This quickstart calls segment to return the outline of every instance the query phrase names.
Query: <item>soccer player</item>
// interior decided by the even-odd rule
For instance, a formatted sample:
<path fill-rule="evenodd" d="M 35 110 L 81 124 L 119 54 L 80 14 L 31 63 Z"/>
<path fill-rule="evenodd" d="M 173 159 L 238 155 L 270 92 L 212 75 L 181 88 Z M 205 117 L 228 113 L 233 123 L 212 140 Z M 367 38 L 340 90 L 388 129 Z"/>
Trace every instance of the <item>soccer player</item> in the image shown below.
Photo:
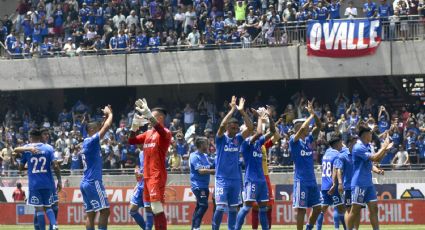
<path fill-rule="evenodd" d="M 323 222 L 324 216 L 329 206 L 332 205 L 336 211 L 334 214 L 334 225 L 336 230 L 340 229 L 339 228 L 339 221 L 341 221 L 345 229 L 344 213 L 345 211 L 341 197 L 339 191 L 335 191 L 338 185 L 338 183 L 335 165 L 338 158 L 343 147 L 341 135 L 339 133 L 335 133 L 331 135 L 329 142 L 328 140 L 329 147 L 326 151 L 322 159 L 322 183 L 321 187 L 322 203 L 322 208 L 321 212 L 318 217 L 317 222 L 317 229 L 321 230 Z"/>
<path fill-rule="evenodd" d="M 112 108 L 108 104 L 102 111 L 104 114 L 106 119 L 103 124 L 96 122 L 91 122 L 87 124 L 87 129 L 88 137 L 84 139 L 82 150 L 83 169 L 84 171 L 82 180 L 80 184 L 80 189 L 82 194 L 85 210 L 87 214 L 86 225 L 87 230 L 95 230 L 95 220 L 97 212 L 99 212 L 98 229 L 101 230 L 106 230 L 110 213 L 108 200 L 102 180 L 102 163 L 103 165 L 100 143 L 112 124 L 113 118 Z"/>
<path fill-rule="evenodd" d="M 303 230 L 304 218 L 306 214 L 306 209 L 312 207 L 313 209 L 306 227 L 307 230 L 312 230 L 315 222 L 316 222 L 317 218 L 321 211 L 320 204 L 320 192 L 319 192 L 314 171 L 314 166 L 313 153 L 311 149 L 311 144 L 316 140 L 321 127 L 321 122 L 315 113 L 312 103 L 308 101 L 307 109 L 310 115 L 302 124 L 299 120 L 295 122 L 294 127 L 295 135 L 291 135 L 289 142 L 290 153 L 295 166 L 293 200 L 293 208 L 297 209 L 297 230 Z M 309 126 L 314 118 L 314 126 L 310 135 Z"/>
<path fill-rule="evenodd" d="M 55 186 L 53 187 L 54 191 L 54 195 L 53 200 L 52 209 L 55 215 L 56 220 L 57 220 L 59 207 L 58 204 L 59 201 L 58 196 L 58 190 L 59 192 L 62 188 L 62 184 L 60 172 L 59 170 L 59 175 L 55 169 L 55 174 L 57 178 L 57 186 Z M 42 139 L 42 143 L 47 144 L 48 144 L 50 138 L 49 131 L 47 128 L 43 128 L 39 131 L 41 131 Z M 50 225 L 48 230 L 52 230 L 54 226 Z M 60 165 L 60 162 L 57 163 Z"/>
<path fill-rule="evenodd" d="M 192 221 L 192 230 L 200 230 L 200 226 L 204 215 L 208 209 L 209 185 L 210 179 L 210 175 L 215 174 L 215 169 L 213 169 L 211 164 L 208 158 L 207 153 L 209 145 L 208 139 L 205 137 L 198 137 L 195 141 L 197 151 L 190 154 L 189 165 L 190 163 L 190 172 L 191 188 L 193 193 L 196 197 L 197 202 L 196 207 L 193 214 Z"/>
<path fill-rule="evenodd" d="M 245 138 L 251 135 L 253 128 L 252 122 L 244 109 L 245 98 L 240 98 L 239 105 L 236 105 L 237 98 L 233 96 L 230 103 L 231 109 L 224 118 L 221 123 L 216 136 L 216 152 L 217 150 L 216 163 L 215 191 L 216 209 L 213 217 L 212 226 L 212 230 L 218 230 L 222 221 L 223 214 L 226 209 L 228 210 L 228 230 L 234 230 L 235 228 L 237 212 L 237 208 L 241 201 L 240 199 L 241 181 L 241 173 L 239 165 L 239 159 L 240 147 Z M 239 124 L 238 120 L 231 117 L 236 110 L 242 115 L 246 128 L 241 131 L 239 129 Z"/>
<path fill-rule="evenodd" d="M 139 99 L 135 102 L 136 106 L 136 111 L 141 114 L 143 118 L 148 120 L 150 124 L 153 128 L 143 133 L 136 136 L 134 129 L 131 131 L 129 139 L 129 144 L 135 145 L 138 144 L 143 145 L 144 159 L 143 171 L 144 183 L 144 188 L 143 201 L 147 212 L 153 213 L 154 217 L 155 230 L 167 230 L 167 222 L 163 207 L 164 199 L 165 187 L 167 179 L 167 174 L 165 162 L 168 149 L 171 143 L 171 133 L 164 125 L 166 114 L 166 110 L 162 108 L 154 108 L 150 110 L 145 99 Z M 132 126 L 137 126 L 137 124 L 132 124 Z"/>
<path fill-rule="evenodd" d="M 256 134 L 250 137 L 245 139 L 241 146 L 241 148 L 246 168 L 245 174 L 244 195 L 244 206 L 239 211 L 236 224 L 236 230 L 240 230 L 244 222 L 246 216 L 251 209 L 254 202 L 257 202 L 259 207 L 260 222 L 263 230 L 268 230 L 269 226 L 267 218 L 267 205 L 269 200 L 268 189 L 262 166 L 263 162 L 263 146 L 267 140 L 268 140 L 273 136 L 276 131 L 274 122 L 270 117 L 270 109 L 268 114 L 263 107 L 259 109 L 260 113 L 258 117 L 257 130 Z M 265 135 L 262 134 L 262 127 L 268 120 L 270 124 L 270 131 Z"/>
<path fill-rule="evenodd" d="M 357 140 L 357 136 L 350 136 L 347 143 L 348 147 L 343 146 L 338 157 L 335 162 L 335 166 L 338 183 L 338 190 L 339 194 L 342 194 L 344 204 L 346 209 L 345 216 L 345 222 L 348 223 L 348 215 L 351 209 L 351 182 L 352 178 L 353 162 L 351 152 L 353 146 Z M 358 224 L 354 224 L 357 230 Z"/>
<path fill-rule="evenodd" d="M 374 230 L 378 230 L 379 228 L 378 218 L 377 197 L 375 188 L 372 181 L 372 176 L 373 162 L 379 162 L 385 155 L 393 145 L 388 136 L 377 153 L 373 153 L 370 144 L 372 140 L 372 131 L 367 125 L 360 125 L 359 130 L 359 139 L 352 149 L 353 165 L 353 177 L 351 182 L 352 198 L 352 207 L 348 219 L 347 226 L 349 230 L 353 229 L 356 218 L 358 218 L 360 214 L 361 208 L 367 205 L 369 209 L 371 224 Z"/>
<path fill-rule="evenodd" d="M 136 166 L 135 171 L 136 181 L 137 179 L 137 184 L 134 189 L 133 194 L 131 198 L 130 205 L 130 214 L 136 222 L 142 229 L 147 230 L 151 230 L 153 226 L 153 216 L 151 212 L 150 213 L 146 213 L 147 219 L 145 224 L 145 222 L 142 215 L 141 215 L 138 210 L 144 207 L 143 200 L 143 192 L 144 186 L 143 171 L 144 155 L 142 150 L 139 154 L 139 159 Z M 134 130 L 137 131 L 138 127 Z"/>
<path fill-rule="evenodd" d="M 35 228 L 42 230 L 46 230 L 46 226 L 44 212 L 45 212 L 49 220 L 49 222 L 54 230 L 58 229 L 56 219 L 53 211 L 51 208 L 53 201 L 54 192 L 53 188 L 55 185 L 53 178 L 51 165 L 54 165 L 55 171 L 59 171 L 59 166 L 54 157 L 54 149 L 49 145 L 41 143 L 42 139 L 40 130 L 36 129 L 32 129 L 29 134 L 31 143 L 20 148 L 19 147 L 15 153 L 23 152 L 20 163 L 20 170 L 24 170 L 25 163 L 28 167 L 29 187 L 29 196 L 27 202 L 28 205 L 35 207 L 36 211 L 38 227 L 35 223 Z"/>
<path fill-rule="evenodd" d="M 53 203 L 51 207 L 54 213 L 55 217 L 56 221 L 57 220 L 58 212 L 58 193 L 62 188 L 62 184 L 60 171 L 60 167 L 52 167 L 53 170 L 56 176 L 58 181 L 57 183 L 57 187 L 55 186 L 52 187 L 53 191 Z M 26 151 L 29 151 L 33 153 L 38 153 L 38 149 L 31 147 L 18 147 L 14 149 L 14 153 L 19 154 L 20 154 Z M 41 130 L 40 128 L 41 136 L 41 143 L 43 143 L 49 146 L 48 144 L 49 136 L 48 129 L 44 128 L 42 128 Z M 37 215 L 35 213 L 33 223 L 34 221 L 34 226 L 35 230 L 39 230 L 40 229 L 38 224 Z M 51 223 L 49 226 L 49 230 L 53 230 L 53 226 Z M 57 163 L 59 165 L 60 165 L 58 161 Z"/>

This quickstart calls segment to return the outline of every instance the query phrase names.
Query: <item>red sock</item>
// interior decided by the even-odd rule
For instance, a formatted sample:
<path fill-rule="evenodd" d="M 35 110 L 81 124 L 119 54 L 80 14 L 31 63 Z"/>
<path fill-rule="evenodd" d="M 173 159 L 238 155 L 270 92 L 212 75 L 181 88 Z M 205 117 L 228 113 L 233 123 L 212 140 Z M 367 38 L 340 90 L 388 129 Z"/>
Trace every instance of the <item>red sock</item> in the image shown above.
<path fill-rule="evenodd" d="M 258 229 L 259 221 L 259 214 L 258 210 L 253 209 L 251 210 L 252 216 L 252 229 Z"/>
<path fill-rule="evenodd" d="M 269 227 L 269 229 L 271 229 L 272 223 L 272 208 L 270 205 L 268 212 L 267 210 L 267 215 Z"/>
<path fill-rule="evenodd" d="M 167 230 L 167 222 L 166 217 L 164 213 L 165 212 L 161 212 L 161 213 L 154 215 L 154 220 L 155 230 Z"/>

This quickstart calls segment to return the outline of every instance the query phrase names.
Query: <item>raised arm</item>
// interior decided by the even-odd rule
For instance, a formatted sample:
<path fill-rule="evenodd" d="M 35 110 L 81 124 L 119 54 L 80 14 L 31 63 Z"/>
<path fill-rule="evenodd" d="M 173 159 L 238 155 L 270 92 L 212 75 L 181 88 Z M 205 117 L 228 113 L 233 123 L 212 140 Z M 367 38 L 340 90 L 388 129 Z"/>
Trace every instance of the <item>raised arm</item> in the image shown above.
<path fill-rule="evenodd" d="M 226 115 L 221 122 L 217 132 L 217 137 L 222 137 L 224 134 L 226 130 L 227 122 L 229 121 L 236 109 L 236 96 L 232 96 L 232 98 L 230 104 L 229 104 L 231 108 L 229 112 Z"/>
<path fill-rule="evenodd" d="M 107 106 L 106 105 L 102 111 L 106 117 L 106 119 L 103 124 L 99 132 L 99 135 L 100 139 L 103 139 L 104 136 L 109 129 L 112 124 L 113 118 L 112 110 L 110 105 Z"/>
<path fill-rule="evenodd" d="M 314 115 L 310 115 L 304 122 L 301 126 L 299 130 L 297 132 L 294 137 L 294 142 L 297 142 L 301 137 L 302 133 L 307 132 L 308 132 L 310 122 L 314 119 Z"/>
<path fill-rule="evenodd" d="M 166 131 L 164 126 L 160 123 L 158 121 L 152 114 L 152 113 L 148 106 L 147 102 L 145 98 L 141 99 L 139 99 L 135 102 L 136 106 L 136 110 L 144 116 L 142 117 L 144 117 L 149 120 L 153 128 L 158 132 L 161 137 L 167 137 L 171 134 L 170 133 Z"/>
<path fill-rule="evenodd" d="M 392 148 L 393 144 L 393 142 L 390 142 L 388 135 L 387 137 L 382 145 L 381 149 L 376 153 L 370 156 L 369 159 L 374 162 L 380 162 L 387 152 Z"/>
<path fill-rule="evenodd" d="M 255 134 L 251 137 L 250 144 L 252 144 L 259 139 L 262 135 L 262 130 L 263 120 L 266 119 L 266 116 L 264 112 L 260 111 L 258 118 L 257 125 L 257 130 Z"/>
<path fill-rule="evenodd" d="M 240 98 L 239 100 L 239 104 L 237 107 L 238 110 L 241 115 L 242 115 L 246 129 L 242 131 L 242 137 L 245 138 L 246 138 L 251 135 L 254 129 L 253 123 L 246 112 L 245 112 L 244 108 L 245 100 L 244 98 Z"/>
<path fill-rule="evenodd" d="M 313 115 L 313 119 L 314 119 L 315 126 L 312 131 L 313 138 L 316 140 L 320 131 L 322 127 L 322 124 L 320 119 L 314 111 L 313 104 L 312 102 L 309 102 L 307 107 L 310 114 L 311 115 Z"/>

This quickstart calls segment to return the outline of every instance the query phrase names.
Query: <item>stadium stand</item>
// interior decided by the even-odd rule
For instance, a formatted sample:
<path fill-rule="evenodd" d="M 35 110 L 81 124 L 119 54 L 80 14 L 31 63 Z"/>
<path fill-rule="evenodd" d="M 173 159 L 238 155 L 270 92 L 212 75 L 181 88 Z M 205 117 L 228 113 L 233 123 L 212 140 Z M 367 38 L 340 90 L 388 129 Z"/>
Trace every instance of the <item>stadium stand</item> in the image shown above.
<path fill-rule="evenodd" d="M 399 1 L 364 4 L 358 1 L 344 3 L 340 1 L 323 2 L 313 1 L 222 1 L 192 0 L 180 1 L 124 1 L 61 0 L 35 1 L 21 0 L 18 4 L 14 14 L 5 15 L 0 23 L 0 39 L 8 57 L 21 58 L 98 54 L 169 51 L 206 48 L 243 48 L 268 45 L 272 46 L 305 43 L 305 21 L 363 17 L 382 18 L 384 32 L 382 36 L 384 40 L 423 39 L 423 25 L 420 21 L 425 14 L 425 4 L 413 1 Z"/>

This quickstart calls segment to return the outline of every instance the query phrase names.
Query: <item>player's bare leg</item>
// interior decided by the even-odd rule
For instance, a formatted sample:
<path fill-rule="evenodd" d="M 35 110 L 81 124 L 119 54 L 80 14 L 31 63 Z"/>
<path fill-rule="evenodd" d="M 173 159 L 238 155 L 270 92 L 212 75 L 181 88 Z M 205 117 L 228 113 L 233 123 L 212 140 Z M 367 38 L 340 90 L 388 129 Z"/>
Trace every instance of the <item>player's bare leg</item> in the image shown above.
<path fill-rule="evenodd" d="M 372 226 L 374 230 L 378 230 L 379 229 L 378 212 L 377 202 L 376 201 L 372 201 L 367 204 L 368 205 L 370 221 Z"/>
<path fill-rule="evenodd" d="M 86 215 L 87 215 L 86 220 L 86 229 L 89 230 L 94 230 L 95 228 L 95 222 L 96 212 L 87 212 Z"/>
<path fill-rule="evenodd" d="M 318 217 L 321 212 L 322 209 L 320 205 L 313 207 L 313 210 L 309 218 L 309 225 L 312 226 L 316 223 Z"/>
<path fill-rule="evenodd" d="M 351 206 L 347 206 L 346 209 L 345 216 L 344 217 L 345 221 L 347 224 L 348 226 L 348 221 L 349 215 L 351 211 Z"/>
<path fill-rule="evenodd" d="M 101 230 L 106 230 L 108 225 L 108 220 L 110 213 L 110 212 L 109 208 L 104 209 L 100 210 L 98 229 Z"/>
<path fill-rule="evenodd" d="M 348 216 L 347 227 L 350 230 L 354 228 L 357 218 L 360 217 L 360 213 L 362 206 L 358 204 L 352 204 L 351 210 Z"/>
<path fill-rule="evenodd" d="M 297 230 L 303 230 L 304 226 L 304 218 L 306 214 L 306 209 L 302 208 L 297 208 L 297 212 L 296 216 L 297 222 Z M 320 209 L 319 210 L 320 212 Z"/>

